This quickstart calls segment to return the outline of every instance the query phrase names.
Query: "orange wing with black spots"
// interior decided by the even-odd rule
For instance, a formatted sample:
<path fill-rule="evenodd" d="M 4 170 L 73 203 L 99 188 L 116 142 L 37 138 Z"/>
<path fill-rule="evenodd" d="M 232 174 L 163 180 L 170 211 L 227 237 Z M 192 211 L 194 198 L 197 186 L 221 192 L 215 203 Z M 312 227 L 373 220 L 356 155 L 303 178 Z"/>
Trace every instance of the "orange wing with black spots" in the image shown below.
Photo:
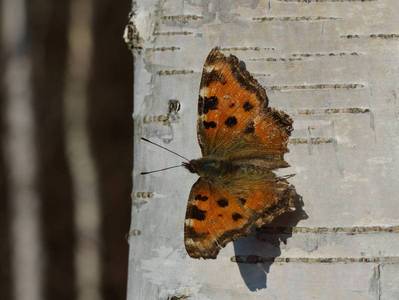
<path fill-rule="evenodd" d="M 260 226 L 287 211 L 293 206 L 293 199 L 296 194 L 294 188 L 284 179 L 278 178 L 270 172 L 265 174 L 261 177 L 244 177 L 230 178 L 223 181 L 211 181 L 202 177 L 194 184 L 191 190 L 188 203 L 185 222 L 185 246 L 188 254 L 194 258 L 216 258 L 221 248 L 231 241 L 246 235 L 255 227 Z"/>
<path fill-rule="evenodd" d="M 269 223 L 278 216 L 294 208 L 297 195 L 293 186 L 288 183 L 285 178 L 278 177 L 271 171 L 277 168 L 288 166 L 283 157 L 288 150 L 287 144 L 292 128 L 292 120 L 287 114 L 269 107 L 266 92 L 246 69 L 245 64 L 232 55 L 227 57 L 216 48 L 211 51 L 206 60 L 201 81 L 198 108 L 197 134 L 203 157 L 182 163 L 188 170 L 201 176 L 191 189 L 188 202 L 185 223 L 185 246 L 189 255 L 194 258 L 215 258 L 219 252 L 227 243 L 250 233 L 252 229 Z"/>
<path fill-rule="evenodd" d="M 226 159 L 257 158 L 267 156 L 275 156 L 280 160 L 282 156 L 287 151 L 287 142 L 292 129 L 292 121 L 289 116 L 282 112 L 268 107 L 268 98 L 264 89 L 251 75 L 246 69 L 245 64 L 232 55 L 227 57 L 216 48 L 210 52 L 205 62 L 201 81 L 198 105 L 198 121 L 197 125 L 198 137 L 203 156 L 214 156 Z"/>

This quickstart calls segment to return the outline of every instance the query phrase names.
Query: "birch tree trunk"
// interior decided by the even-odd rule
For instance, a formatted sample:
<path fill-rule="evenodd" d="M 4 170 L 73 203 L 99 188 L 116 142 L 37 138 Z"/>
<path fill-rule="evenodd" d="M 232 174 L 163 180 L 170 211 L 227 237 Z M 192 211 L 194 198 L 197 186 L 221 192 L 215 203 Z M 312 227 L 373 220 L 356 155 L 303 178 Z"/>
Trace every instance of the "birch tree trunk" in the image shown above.
<path fill-rule="evenodd" d="M 219 1 L 215 0 L 137 0 L 124 36 L 135 54 L 134 109 L 135 141 L 134 152 L 134 182 L 132 220 L 129 238 L 130 248 L 128 299 L 362 299 L 399 299 L 399 209 L 398 200 L 399 182 L 398 87 L 399 69 L 399 2 L 395 0 L 268 0 Z M 220 46 L 226 54 L 232 53 L 245 62 L 248 69 L 267 90 L 271 106 L 286 111 L 294 120 L 294 128 L 286 157 L 291 167 L 287 172 L 296 174 L 290 181 L 302 197 L 307 218 L 294 222 L 284 220 L 278 230 L 266 231 L 255 237 L 249 237 L 227 245 L 215 260 L 194 260 L 185 253 L 183 238 L 183 225 L 188 194 L 197 177 L 182 168 L 140 177 L 140 172 L 166 167 L 181 162 L 171 155 L 139 140 L 141 136 L 149 138 L 190 158 L 199 158 L 200 152 L 196 137 L 197 99 L 202 68 L 206 55 L 214 46 Z M 176 103 L 176 99 L 182 107 L 178 112 Z"/>

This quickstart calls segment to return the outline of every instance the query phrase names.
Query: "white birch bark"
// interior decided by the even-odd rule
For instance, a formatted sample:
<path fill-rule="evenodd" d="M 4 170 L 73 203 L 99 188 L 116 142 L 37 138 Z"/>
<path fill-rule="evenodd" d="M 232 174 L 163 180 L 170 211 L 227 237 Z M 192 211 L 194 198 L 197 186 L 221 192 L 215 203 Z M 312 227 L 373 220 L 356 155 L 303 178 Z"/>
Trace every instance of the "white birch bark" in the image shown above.
<path fill-rule="evenodd" d="M 398 299 L 399 243 L 398 167 L 399 71 L 399 2 L 395 0 L 356 1 L 352 0 L 250 0 L 228 1 L 206 0 L 139 0 L 134 3 L 134 13 L 125 35 L 135 52 L 134 117 L 135 132 L 132 223 L 129 237 L 130 247 L 128 299 L 168 299 L 174 296 L 194 299 Z M 234 54 L 246 63 L 248 69 L 267 90 L 271 105 L 289 113 L 294 118 L 294 129 L 286 158 L 292 168 L 283 172 L 296 174 L 290 181 L 302 197 L 308 218 L 298 224 L 287 244 L 273 245 L 251 238 L 226 246 L 215 260 L 193 260 L 184 252 L 183 225 L 188 193 L 197 176 L 180 169 L 140 177 L 140 172 L 169 166 L 181 162 L 178 158 L 139 140 L 143 135 L 190 158 L 198 158 L 200 153 L 196 138 L 196 109 L 202 65 L 207 54 L 214 46 L 220 46 L 225 52 Z M 261 257 L 277 257 L 275 263 L 239 264 L 230 259 L 236 255 L 257 255 Z M 180 100 L 181 110 L 168 116 L 168 102 L 172 99 Z"/>

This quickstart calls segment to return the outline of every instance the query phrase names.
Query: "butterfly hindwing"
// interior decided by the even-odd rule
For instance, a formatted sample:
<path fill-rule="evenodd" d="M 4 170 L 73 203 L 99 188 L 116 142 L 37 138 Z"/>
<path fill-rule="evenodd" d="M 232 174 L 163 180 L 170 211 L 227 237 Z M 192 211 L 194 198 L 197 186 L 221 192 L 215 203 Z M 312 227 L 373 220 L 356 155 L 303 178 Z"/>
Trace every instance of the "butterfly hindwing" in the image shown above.
<path fill-rule="evenodd" d="M 198 137 L 203 156 L 215 156 L 234 159 L 234 153 L 239 149 L 241 157 L 268 155 L 281 155 L 287 151 L 287 143 L 292 127 L 292 120 L 285 113 L 268 107 L 268 98 L 264 89 L 252 76 L 246 69 L 245 64 L 232 55 L 227 57 L 216 48 L 210 52 L 206 60 L 202 76 L 198 104 L 198 121 L 197 125 Z"/>
<path fill-rule="evenodd" d="M 272 220 L 289 209 L 293 196 L 293 190 L 286 180 L 275 177 L 273 173 L 268 173 L 262 178 L 241 177 L 224 179 L 229 183 L 221 181 L 210 181 L 202 177 L 192 186 L 188 202 L 185 224 L 185 244 L 188 254 L 194 258 L 215 258 L 220 250 L 229 242 L 247 234 L 254 228 Z"/>

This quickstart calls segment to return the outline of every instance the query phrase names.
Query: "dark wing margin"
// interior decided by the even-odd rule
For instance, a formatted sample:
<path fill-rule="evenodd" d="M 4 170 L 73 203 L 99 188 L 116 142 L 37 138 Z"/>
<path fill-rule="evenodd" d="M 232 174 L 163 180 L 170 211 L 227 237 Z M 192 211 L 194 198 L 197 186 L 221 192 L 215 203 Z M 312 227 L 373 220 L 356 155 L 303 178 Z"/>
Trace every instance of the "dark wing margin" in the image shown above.
<path fill-rule="evenodd" d="M 226 79 L 221 73 L 214 70 L 208 71 L 207 69 L 219 63 L 225 64 L 225 65 L 230 67 L 231 72 L 235 79 L 240 85 L 244 89 L 255 94 L 260 102 L 263 103 L 264 107 L 268 107 L 268 99 L 266 91 L 252 75 L 247 71 L 245 62 L 241 61 L 235 56 L 231 54 L 229 56 L 225 56 L 220 50 L 220 47 L 214 47 L 210 52 L 207 57 L 205 61 L 200 84 L 200 90 L 204 87 L 211 85 L 209 84 L 216 81 L 226 84 Z M 199 113 L 200 116 L 200 110 Z"/>

